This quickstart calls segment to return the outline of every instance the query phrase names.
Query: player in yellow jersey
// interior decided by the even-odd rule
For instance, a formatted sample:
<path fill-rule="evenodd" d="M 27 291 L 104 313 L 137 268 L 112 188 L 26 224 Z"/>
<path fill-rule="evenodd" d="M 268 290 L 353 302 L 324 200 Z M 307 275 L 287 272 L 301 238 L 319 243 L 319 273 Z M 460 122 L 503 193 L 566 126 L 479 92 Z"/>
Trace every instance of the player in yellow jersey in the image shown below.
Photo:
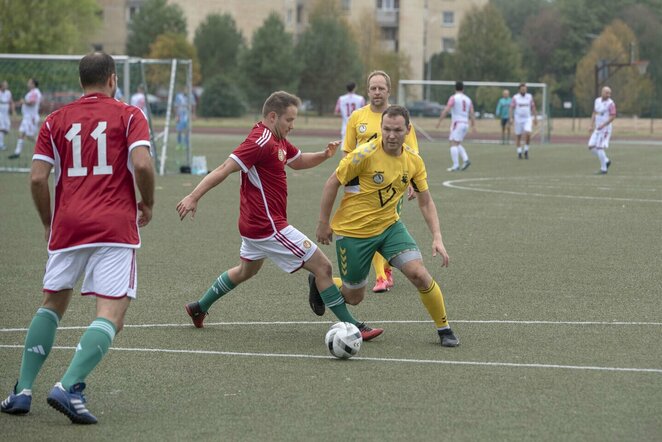
<path fill-rule="evenodd" d="M 369 104 L 353 112 L 348 120 L 345 137 L 343 144 L 343 153 L 346 155 L 350 153 L 358 146 L 370 141 L 381 142 L 381 120 L 383 111 L 389 106 L 389 99 L 391 87 L 390 77 L 384 71 L 374 71 L 368 75 L 367 84 L 369 100 Z M 393 278 L 391 268 L 387 261 L 378 253 L 372 258 L 376 276 L 376 281 L 373 292 L 384 292 L 393 286 Z M 417 153 L 418 151 L 418 143 L 413 125 L 404 142 Z M 410 191 L 408 195 L 411 200 L 414 196 L 414 192 Z M 397 207 L 398 213 L 401 208 L 402 198 Z"/>
<path fill-rule="evenodd" d="M 418 290 L 422 302 L 436 325 L 442 346 L 453 347 L 459 345 L 459 340 L 448 324 L 442 291 L 424 266 L 419 248 L 400 219 L 395 207 L 410 186 L 418 195 L 418 204 L 424 219 L 433 236 L 432 247 L 433 256 L 441 255 L 442 266 L 448 266 L 449 258 L 443 243 L 436 207 L 428 189 L 426 168 L 422 158 L 404 142 L 411 129 L 408 111 L 403 106 L 389 106 L 382 115 L 381 130 L 381 141 L 373 140 L 359 146 L 342 160 L 335 172 L 326 182 L 322 194 L 320 218 L 316 233 L 317 239 L 321 244 L 330 244 L 336 233 L 336 249 L 342 284 L 341 291 L 346 302 L 355 306 L 364 299 L 371 258 L 377 252 L 384 256 L 390 264 L 399 269 Z M 330 224 L 329 221 L 338 190 L 342 185 L 346 185 L 344 196 Z"/>

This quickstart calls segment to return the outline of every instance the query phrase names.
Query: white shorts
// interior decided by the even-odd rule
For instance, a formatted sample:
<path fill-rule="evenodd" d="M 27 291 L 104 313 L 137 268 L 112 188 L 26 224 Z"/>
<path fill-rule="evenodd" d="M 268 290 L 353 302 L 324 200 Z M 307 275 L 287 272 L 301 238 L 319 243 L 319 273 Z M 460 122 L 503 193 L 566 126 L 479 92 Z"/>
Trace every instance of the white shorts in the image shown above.
<path fill-rule="evenodd" d="M 67 289 L 72 289 L 84 271 L 84 277 L 81 291 L 81 295 L 91 295 L 106 298 L 120 298 L 127 296 L 132 299 L 136 298 L 137 277 L 136 260 L 136 249 L 125 247 L 89 247 L 67 251 L 50 253 L 46 266 L 43 285 L 43 291 L 48 292 L 56 292 Z"/>
<path fill-rule="evenodd" d="M 256 240 L 242 237 L 242 243 L 240 251 L 240 258 L 246 261 L 254 261 L 269 258 L 279 267 L 284 271 L 289 273 L 293 273 L 300 269 L 305 262 L 309 260 L 317 249 L 317 245 L 313 242 L 302 233 L 292 226 L 288 226 L 270 238 Z"/>
<path fill-rule="evenodd" d="M 453 122 L 450 129 L 449 140 L 457 142 L 462 142 L 464 139 L 468 130 L 468 123 L 464 122 Z"/>
<path fill-rule="evenodd" d="M 0 131 L 7 132 L 9 132 L 11 127 L 11 123 L 9 113 L 0 112 Z"/>
<path fill-rule="evenodd" d="M 523 133 L 531 133 L 532 129 L 532 118 L 528 118 L 526 119 L 519 120 L 517 119 L 514 120 L 514 131 L 515 135 L 520 135 Z"/>
<path fill-rule="evenodd" d="M 605 149 L 609 148 L 609 144 L 611 133 L 611 127 L 608 127 L 601 130 L 594 130 L 589 140 L 588 144 L 589 148 L 593 147 Z"/>
<path fill-rule="evenodd" d="M 36 136 L 38 127 L 39 120 L 39 116 L 27 116 L 22 119 L 19 129 L 19 132 L 24 134 L 27 136 L 32 138 Z"/>

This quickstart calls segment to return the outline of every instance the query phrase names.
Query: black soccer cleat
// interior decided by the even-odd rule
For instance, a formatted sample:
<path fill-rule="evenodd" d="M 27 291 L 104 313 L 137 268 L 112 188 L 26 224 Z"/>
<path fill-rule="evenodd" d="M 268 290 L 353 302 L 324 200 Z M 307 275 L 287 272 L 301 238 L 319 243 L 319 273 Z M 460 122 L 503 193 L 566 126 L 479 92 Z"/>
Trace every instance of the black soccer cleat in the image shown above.
<path fill-rule="evenodd" d="M 441 342 L 441 346 L 448 347 L 455 347 L 459 345 L 459 339 L 453 332 L 450 328 L 442 330 L 438 330 L 438 334 Z"/>
<path fill-rule="evenodd" d="M 322 299 L 319 291 L 316 285 L 316 281 L 315 276 L 310 272 L 308 276 L 309 292 L 309 304 L 313 312 L 318 316 L 323 316 L 325 312 L 325 305 Z"/>

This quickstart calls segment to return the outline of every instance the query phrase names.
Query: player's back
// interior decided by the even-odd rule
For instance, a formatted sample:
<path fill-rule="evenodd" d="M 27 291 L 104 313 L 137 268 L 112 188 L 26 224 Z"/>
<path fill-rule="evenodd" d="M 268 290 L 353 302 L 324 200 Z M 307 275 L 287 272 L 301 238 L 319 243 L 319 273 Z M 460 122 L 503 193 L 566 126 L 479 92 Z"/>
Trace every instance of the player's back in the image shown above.
<path fill-rule="evenodd" d="M 35 158 L 54 163 L 56 176 L 55 202 L 53 230 L 56 234 L 52 236 L 48 249 L 56 250 L 95 244 L 120 244 L 139 245 L 139 239 L 136 224 L 136 201 L 131 163 L 129 159 L 130 150 L 138 146 L 149 146 L 149 133 L 146 120 L 138 109 L 101 94 L 89 94 L 63 107 L 48 116 L 42 128 L 35 150 Z"/>
<path fill-rule="evenodd" d="M 352 113 L 357 109 L 362 108 L 365 104 L 365 99 L 361 96 L 357 94 L 353 93 L 348 93 L 341 96 L 338 101 L 338 105 L 339 111 L 343 119 L 347 120 Z"/>
<path fill-rule="evenodd" d="M 454 122 L 468 122 L 470 113 L 472 106 L 472 102 L 469 97 L 462 93 L 456 93 L 450 98 L 448 105 L 452 106 L 451 110 L 452 120 Z"/>

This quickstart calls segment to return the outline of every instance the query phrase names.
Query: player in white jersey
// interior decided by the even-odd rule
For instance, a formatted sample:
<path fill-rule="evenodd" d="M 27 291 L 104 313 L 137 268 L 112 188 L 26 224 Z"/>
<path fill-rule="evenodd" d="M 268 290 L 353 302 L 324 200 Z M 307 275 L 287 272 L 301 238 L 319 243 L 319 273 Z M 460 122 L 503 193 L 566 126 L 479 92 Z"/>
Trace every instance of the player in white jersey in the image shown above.
<path fill-rule="evenodd" d="M 517 153 L 519 159 L 528 159 L 529 147 L 532 129 L 532 125 L 537 125 L 537 115 L 535 102 L 531 94 L 527 93 L 527 87 L 525 83 L 520 83 L 518 93 L 514 95 L 511 102 L 509 116 L 510 124 L 514 126 L 514 132 L 516 136 Z M 522 133 L 525 137 L 525 142 L 522 148 Z"/>
<path fill-rule="evenodd" d="M 338 98 L 335 109 L 335 114 L 342 116 L 341 139 L 344 143 L 347 125 L 348 120 L 353 111 L 362 107 L 365 106 L 365 98 L 362 96 L 355 93 L 356 85 L 353 81 L 347 84 L 346 88 L 348 92 Z"/>
<path fill-rule="evenodd" d="M 38 87 L 38 82 L 35 78 L 30 78 L 27 83 L 29 89 L 24 98 L 17 103 L 21 105 L 22 120 L 19 129 L 19 135 L 14 153 L 8 159 L 14 159 L 19 158 L 23 148 L 25 138 L 35 139 L 39 124 L 39 108 L 42 97 L 42 95 Z"/>
<path fill-rule="evenodd" d="M 13 111 L 14 106 L 12 94 L 8 87 L 7 81 L 2 81 L 0 84 L 0 150 L 5 150 L 6 148 L 4 141 L 5 134 L 8 134 L 11 128 L 11 122 L 10 115 Z"/>
<path fill-rule="evenodd" d="M 600 169 L 596 174 L 607 174 L 608 169 L 611 164 L 611 160 L 606 155 L 606 149 L 608 148 L 612 130 L 612 123 L 616 116 L 616 107 L 614 102 L 611 98 L 611 89 L 608 87 L 602 87 L 601 96 L 595 99 L 591 126 L 589 130 L 592 134 L 589 140 L 588 145 L 589 151 L 598 157 L 600 161 Z"/>
<path fill-rule="evenodd" d="M 456 81 L 455 88 L 456 93 L 450 97 L 444 109 L 441 113 L 436 125 L 437 129 L 450 111 L 452 117 L 449 138 L 451 144 L 450 151 L 452 162 L 452 167 L 446 169 L 452 172 L 462 170 L 466 170 L 471 164 L 467 153 L 462 143 L 467 132 L 470 124 L 473 131 L 475 131 L 475 121 L 473 104 L 471 99 L 463 93 L 464 87 L 462 81 Z M 460 169 L 459 160 L 460 155 L 462 158 L 463 164 Z"/>

